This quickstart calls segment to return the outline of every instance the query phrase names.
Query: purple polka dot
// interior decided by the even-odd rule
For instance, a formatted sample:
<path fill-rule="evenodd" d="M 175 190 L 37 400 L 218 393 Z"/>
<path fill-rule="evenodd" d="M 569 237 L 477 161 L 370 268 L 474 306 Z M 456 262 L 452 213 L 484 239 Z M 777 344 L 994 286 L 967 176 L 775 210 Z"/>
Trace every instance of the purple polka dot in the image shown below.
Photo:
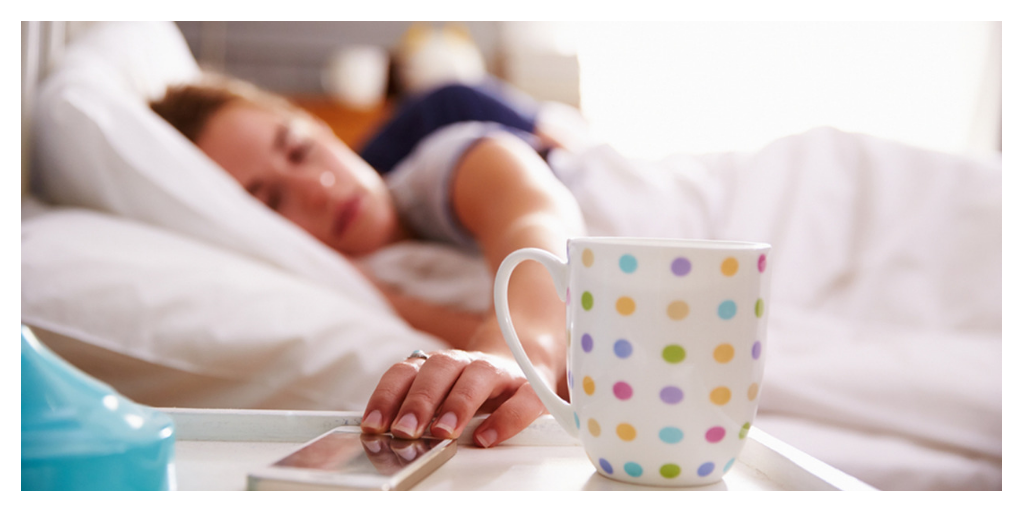
<path fill-rule="evenodd" d="M 632 388 L 628 383 L 621 381 L 614 383 L 613 392 L 615 396 L 621 400 L 626 400 L 632 397 L 633 392 Z"/>
<path fill-rule="evenodd" d="M 673 386 L 665 386 L 660 392 L 660 397 L 663 402 L 667 404 L 676 404 L 683 400 L 683 392 L 680 388 Z"/>
<path fill-rule="evenodd" d="M 722 440 L 725 436 L 725 428 L 718 426 L 709 429 L 706 433 L 705 437 L 708 442 L 712 443 L 716 443 Z"/>
<path fill-rule="evenodd" d="M 762 346 L 760 341 L 755 341 L 751 351 L 753 359 L 759 359 L 762 351 Z"/>
<path fill-rule="evenodd" d="M 593 342 L 592 337 L 588 334 L 583 334 L 581 341 L 581 346 L 584 351 L 589 353 L 593 348 Z"/>
<path fill-rule="evenodd" d="M 671 265 L 671 269 L 674 274 L 678 276 L 685 276 L 690 272 L 692 267 L 691 262 L 687 258 L 679 257 L 674 260 Z"/>
<path fill-rule="evenodd" d="M 606 473 L 611 474 L 613 473 L 613 468 L 611 464 L 606 460 L 602 458 L 599 459 L 599 464 L 600 466 Z"/>
<path fill-rule="evenodd" d="M 757 269 L 758 267 L 759 272 L 763 273 L 765 271 L 766 267 L 766 255 L 763 254 L 759 256 L 757 264 Z"/>
<path fill-rule="evenodd" d="M 699 467 L 697 472 L 700 477 L 704 477 L 710 475 L 714 470 L 715 466 L 713 462 L 706 462 Z"/>

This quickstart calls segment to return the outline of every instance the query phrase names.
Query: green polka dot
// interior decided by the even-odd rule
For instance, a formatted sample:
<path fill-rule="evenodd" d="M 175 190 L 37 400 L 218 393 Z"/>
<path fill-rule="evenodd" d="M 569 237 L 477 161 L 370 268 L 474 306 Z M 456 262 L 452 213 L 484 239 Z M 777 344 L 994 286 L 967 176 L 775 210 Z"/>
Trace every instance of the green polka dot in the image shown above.
<path fill-rule="evenodd" d="M 669 345 L 664 348 L 662 354 L 663 359 L 667 362 L 675 364 L 684 360 L 686 356 L 686 353 L 684 348 L 678 345 Z"/>
<path fill-rule="evenodd" d="M 739 439 L 743 439 L 747 436 L 751 426 L 750 422 L 746 422 L 742 427 L 739 432 Z"/>
<path fill-rule="evenodd" d="M 755 307 L 755 313 L 756 317 L 761 318 L 764 312 L 764 303 L 762 299 L 758 299 L 756 302 Z"/>
<path fill-rule="evenodd" d="M 581 299 L 581 304 L 584 310 L 588 311 L 592 309 L 593 305 L 593 297 L 590 292 L 583 292 Z"/>
<path fill-rule="evenodd" d="M 661 467 L 659 471 L 662 476 L 666 478 L 674 478 L 678 476 L 681 472 L 680 467 L 675 464 L 666 464 Z"/>

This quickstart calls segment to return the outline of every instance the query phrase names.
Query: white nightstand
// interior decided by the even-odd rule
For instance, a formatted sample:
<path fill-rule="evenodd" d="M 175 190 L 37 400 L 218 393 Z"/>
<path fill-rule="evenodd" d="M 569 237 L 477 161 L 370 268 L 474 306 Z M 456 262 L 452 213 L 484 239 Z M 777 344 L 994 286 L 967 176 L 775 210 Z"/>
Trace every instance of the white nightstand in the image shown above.
<path fill-rule="evenodd" d="M 178 490 L 245 490 L 248 472 L 275 462 L 308 441 L 336 426 L 360 424 L 361 412 L 281 411 L 202 409 L 169 409 L 161 410 L 172 416 L 176 425 L 176 473 Z M 565 433 L 550 416 L 544 416 L 518 435 L 495 448 L 481 449 L 472 445 L 469 436 L 475 427 L 472 422 L 461 439 L 457 454 L 438 470 L 415 486 L 412 490 L 638 490 L 647 491 L 680 489 L 631 485 L 606 478 L 597 473 L 577 441 Z M 704 490 L 876 490 L 870 486 L 766 434 L 755 427 L 751 431 L 738 463 L 717 485 L 681 489 Z"/>

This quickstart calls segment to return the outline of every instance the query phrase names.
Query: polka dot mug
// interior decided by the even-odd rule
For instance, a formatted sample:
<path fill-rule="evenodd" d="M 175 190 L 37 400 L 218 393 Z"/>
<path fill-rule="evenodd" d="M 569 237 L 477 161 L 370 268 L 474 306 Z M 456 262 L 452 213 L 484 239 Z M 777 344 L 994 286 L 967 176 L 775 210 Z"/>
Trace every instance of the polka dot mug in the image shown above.
<path fill-rule="evenodd" d="M 756 413 L 764 367 L 770 269 L 768 244 L 744 242 L 594 237 L 569 240 L 567 263 L 540 249 L 521 249 L 510 254 L 496 272 L 495 305 L 501 330 L 514 356 L 549 411 L 566 431 L 578 437 L 598 473 L 619 481 L 672 487 L 717 483 L 734 466 Z M 514 268 L 528 258 L 546 266 L 567 306 L 568 376 L 571 404 L 558 397 L 534 369 L 513 329 L 507 301 L 508 280 Z"/>

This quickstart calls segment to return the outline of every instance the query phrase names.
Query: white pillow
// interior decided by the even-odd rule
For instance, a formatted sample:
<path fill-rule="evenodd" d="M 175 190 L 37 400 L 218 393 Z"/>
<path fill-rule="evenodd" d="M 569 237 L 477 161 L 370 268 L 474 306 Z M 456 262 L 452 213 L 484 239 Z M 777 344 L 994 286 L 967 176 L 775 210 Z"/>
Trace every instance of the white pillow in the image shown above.
<path fill-rule="evenodd" d="M 364 300 L 386 307 L 387 302 L 374 287 L 339 254 L 260 204 L 181 134 L 149 109 L 146 101 L 161 94 L 167 85 L 196 78 L 198 69 L 179 30 L 171 23 L 110 22 L 97 25 L 70 45 L 61 64 L 45 82 L 38 97 L 33 126 L 33 191 L 49 203 L 84 207 L 109 212 L 155 225 L 261 260 L 314 281 L 324 283 Z"/>
<path fill-rule="evenodd" d="M 266 264 L 144 224 L 96 212 L 71 208 L 47 210 L 29 201 L 23 211 L 21 321 L 35 329 L 41 340 L 75 365 L 137 401 L 155 406 L 361 410 L 383 371 L 416 349 L 433 350 L 442 348 L 441 341 L 412 329 L 393 313 L 360 297 L 301 279 Z"/>

